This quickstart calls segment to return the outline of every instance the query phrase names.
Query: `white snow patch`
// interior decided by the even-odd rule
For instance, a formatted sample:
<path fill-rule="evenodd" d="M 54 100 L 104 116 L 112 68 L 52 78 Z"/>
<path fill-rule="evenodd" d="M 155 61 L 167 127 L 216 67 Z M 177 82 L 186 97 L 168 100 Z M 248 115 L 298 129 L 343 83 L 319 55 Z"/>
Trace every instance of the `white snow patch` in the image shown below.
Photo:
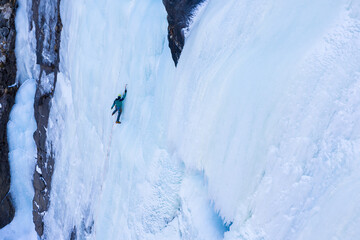
<path fill-rule="evenodd" d="M 37 166 L 39 165 L 36 165 L 36 170 L 41 176 L 42 172 L 41 169 Z"/>
<path fill-rule="evenodd" d="M 15 83 L 9 86 L 8 87 L 8 88 L 12 88 L 18 85 L 18 83 Z"/>
<path fill-rule="evenodd" d="M 43 72 L 41 77 L 39 85 L 40 85 L 40 89 L 43 95 L 48 94 L 52 92 L 54 87 L 54 77 L 55 79 L 54 73 L 47 74 L 44 72 Z"/>

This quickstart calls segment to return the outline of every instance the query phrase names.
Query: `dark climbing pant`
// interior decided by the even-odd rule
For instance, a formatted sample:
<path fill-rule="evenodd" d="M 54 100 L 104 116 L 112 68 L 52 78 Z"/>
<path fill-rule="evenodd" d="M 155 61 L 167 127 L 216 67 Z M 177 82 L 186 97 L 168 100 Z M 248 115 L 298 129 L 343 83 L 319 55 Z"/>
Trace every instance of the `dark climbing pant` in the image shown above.
<path fill-rule="evenodd" d="M 115 109 L 112 114 L 115 114 L 118 110 L 117 122 L 119 122 L 122 111 L 121 107 L 120 109 Z"/>

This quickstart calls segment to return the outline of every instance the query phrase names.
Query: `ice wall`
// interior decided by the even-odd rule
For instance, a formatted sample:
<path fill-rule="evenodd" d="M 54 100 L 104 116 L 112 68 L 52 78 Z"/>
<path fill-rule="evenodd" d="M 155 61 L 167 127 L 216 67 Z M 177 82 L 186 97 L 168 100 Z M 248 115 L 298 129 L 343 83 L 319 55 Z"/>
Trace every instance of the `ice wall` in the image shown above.
<path fill-rule="evenodd" d="M 35 167 L 36 157 L 36 146 L 33 138 L 33 134 L 36 128 L 36 125 L 33 108 L 36 85 L 35 80 L 31 79 L 23 83 L 17 92 L 15 104 L 10 114 L 10 119 L 8 123 L 8 130 L 9 152 L 11 175 L 11 182 L 10 191 L 14 199 L 15 208 L 16 210 L 14 220 L 8 225 L 0 230 L 0 239 L 13 240 L 18 240 L 22 239 L 26 240 L 33 239 L 37 239 L 36 234 L 32 220 L 32 200 L 34 193 L 32 182 L 32 175 Z"/>
<path fill-rule="evenodd" d="M 32 204 L 32 200 L 34 193 L 32 182 L 32 175 L 35 169 L 36 155 L 36 146 L 33 138 L 33 134 L 36 128 L 36 124 L 34 116 L 34 101 L 36 86 L 36 82 L 33 78 L 37 71 L 36 63 L 34 35 L 34 31 L 29 31 L 29 24 L 28 17 L 29 5 L 27 0 L 17 0 L 16 25 L 16 45 L 15 49 L 16 59 L 16 81 L 21 86 L 16 95 L 15 104 L 10 114 L 10 119 L 7 125 L 9 148 L 9 158 L 11 174 L 11 182 L 10 191 L 14 199 L 15 209 L 15 218 L 11 223 L 0 230 L 0 239 L 12 240 L 25 239 L 23 240 L 38 239 L 34 227 L 32 213 L 33 208 Z"/>
<path fill-rule="evenodd" d="M 45 216 L 45 235 L 50 239 L 67 239 L 71 236 L 83 239 L 326 239 L 335 236 L 342 239 L 351 239 L 358 235 L 359 210 L 357 206 L 360 197 L 354 189 L 359 185 L 359 93 L 360 27 L 359 4 L 353 1 L 263 1 L 209 1 L 199 18 L 192 27 L 177 68 L 174 68 L 166 40 L 166 13 L 160 1 L 78 1 L 62 0 L 61 15 L 63 22 L 60 71 L 49 120 L 49 140 L 54 143 L 56 160 L 50 209 Z M 123 91 L 125 83 L 130 84 L 121 125 L 114 125 L 110 107 L 114 98 Z"/>
<path fill-rule="evenodd" d="M 20 0 L 16 2 L 18 5 L 16 19 L 16 48 L 15 48 L 17 60 L 17 81 L 21 84 L 26 80 L 35 78 L 39 73 L 40 70 L 38 65 L 36 63 L 36 48 L 35 27 L 30 30 L 32 22 L 30 21 L 29 16 L 31 13 L 31 0 Z"/>
<path fill-rule="evenodd" d="M 299 3 L 294 1 L 237 1 L 231 2 L 209 1 L 203 16 L 191 33 L 178 65 L 177 74 L 173 80 L 176 84 L 169 128 L 170 140 L 186 166 L 205 170 L 209 185 L 209 193 L 221 215 L 227 221 L 233 223 L 225 239 L 328 239 L 334 236 L 343 239 L 353 239 L 358 232 L 353 222 L 359 222 L 359 211 L 355 206 L 359 199 L 357 192 L 351 189 L 358 184 L 359 168 L 359 126 L 356 119 L 359 115 L 359 66 L 359 3 L 344 1 L 330 3 L 326 1 L 307 1 Z"/>
<path fill-rule="evenodd" d="M 166 134 L 165 129 L 171 101 L 164 105 L 163 100 L 171 99 L 171 91 L 166 91 L 166 82 L 171 83 L 171 79 L 161 69 L 175 71 L 166 42 L 166 12 L 161 2 L 124 1 L 120 2 L 110 1 L 99 3 L 95 1 L 80 2 L 63 1 L 61 7 L 63 24 L 60 71 L 49 122 L 49 140 L 54 143 L 56 160 L 50 209 L 45 218 L 45 235 L 50 239 L 60 236 L 65 239 L 72 235 L 82 238 L 117 239 L 145 238 L 179 236 L 179 226 L 190 236 L 222 236 L 222 224 L 220 219 L 220 231 L 216 227 L 219 223 L 219 218 L 214 212 L 204 189 L 199 189 L 199 196 L 192 196 L 187 189 L 182 190 L 181 182 L 184 177 L 184 166 L 175 153 L 167 151 Z M 201 202 L 207 212 L 197 218 L 197 223 L 215 227 L 210 231 L 191 229 L 192 222 L 190 213 L 182 213 L 182 202 L 179 191 L 185 191 L 191 201 Z M 114 125 L 110 108 L 115 97 L 124 90 L 125 82 L 130 85 L 123 115 L 122 125 Z M 196 179 L 192 185 L 204 188 L 206 184 Z M 185 217 L 179 221 L 179 212 Z M 188 209 L 194 208 L 191 203 Z"/>

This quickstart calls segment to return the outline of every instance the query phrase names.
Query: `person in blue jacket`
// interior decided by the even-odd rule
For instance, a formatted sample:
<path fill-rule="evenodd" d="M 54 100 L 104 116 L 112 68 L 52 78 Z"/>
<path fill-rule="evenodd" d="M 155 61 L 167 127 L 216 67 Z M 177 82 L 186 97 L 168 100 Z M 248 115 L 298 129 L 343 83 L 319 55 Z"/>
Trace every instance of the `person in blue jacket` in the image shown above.
<path fill-rule="evenodd" d="M 112 114 L 113 116 L 117 111 L 118 113 L 118 114 L 117 118 L 116 123 L 120 124 L 121 122 L 120 123 L 120 118 L 122 111 L 122 105 L 127 93 L 127 89 L 125 85 L 125 91 L 123 95 L 123 97 L 120 93 L 118 96 L 114 101 L 112 106 L 111 108 L 112 110 L 115 105 L 115 109 Z"/>

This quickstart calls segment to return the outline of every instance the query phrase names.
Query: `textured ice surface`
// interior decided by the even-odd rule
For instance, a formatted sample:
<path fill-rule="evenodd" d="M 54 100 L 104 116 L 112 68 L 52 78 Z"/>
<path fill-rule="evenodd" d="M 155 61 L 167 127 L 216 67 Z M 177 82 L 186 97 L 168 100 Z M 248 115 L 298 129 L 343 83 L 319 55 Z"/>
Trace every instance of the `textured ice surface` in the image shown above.
<path fill-rule="evenodd" d="M 17 93 L 15 104 L 11 112 L 8 127 L 9 156 L 11 175 L 11 184 L 10 189 L 11 193 L 14 198 L 15 208 L 15 218 L 11 223 L 0 230 L 0 239 L 12 240 L 25 239 L 23 240 L 37 239 L 36 233 L 34 227 L 32 213 L 32 200 L 34 196 L 34 192 L 32 182 L 32 178 L 36 160 L 36 146 L 33 138 L 33 134 L 36 128 L 36 124 L 34 116 L 34 101 L 36 86 L 35 80 L 33 78 L 37 71 L 36 64 L 34 31 L 29 32 L 29 24 L 28 20 L 29 2 L 26 0 L 19 0 L 16 16 L 16 45 L 15 49 L 17 66 L 17 83 L 22 84 Z"/>
<path fill-rule="evenodd" d="M 286 1 L 282 0 L 222 1 L 209 1 L 201 15 L 193 24 L 177 68 L 174 68 L 166 40 L 166 13 L 160 1 L 78 1 L 62 0 L 61 15 L 63 22 L 60 70 L 49 121 L 49 140 L 54 143 L 56 160 L 50 208 L 45 217 L 45 235 L 50 239 L 68 239 L 72 232 L 81 239 L 354 239 L 359 236 L 360 210 L 359 206 L 360 166 L 360 125 L 360 7 L 357 1 Z M 110 108 L 115 97 L 124 90 L 125 83 L 129 84 L 121 125 L 115 125 Z"/>
<path fill-rule="evenodd" d="M 61 46 L 61 64 L 49 124 L 49 134 L 56 147 L 56 160 L 50 209 L 45 218 L 46 229 L 45 234 L 50 238 L 61 235 L 65 240 L 75 228 L 78 237 L 106 239 L 157 239 L 180 236 L 180 231 L 189 231 L 186 236 L 206 239 L 209 233 L 215 233 L 214 237 L 222 236 L 223 232 L 221 220 L 215 212 L 206 191 L 198 189 L 199 196 L 184 198 L 195 189 L 182 189 L 182 180 L 188 176 L 181 159 L 177 158 L 175 151 L 169 151 L 165 132 L 171 100 L 171 85 L 165 85 L 173 81 L 162 70 L 174 71 L 166 41 L 166 12 L 161 2 L 108 1 L 101 3 L 90 1 L 83 3 L 71 1 L 62 1 L 62 13 L 63 27 Z M 114 125 L 110 108 L 115 97 L 124 90 L 125 83 L 129 83 L 121 125 Z M 190 209 L 197 199 L 203 203 L 203 207 L 207 212 L 193 219 Z M 204 177 L 197 177 L 197 186 L 205 186 Z M 196 228 L 202 221 L 204 226 L 214 226 L 210 232 L 205 228 Z M 164 104 L 163 99 L 169 102 Z"/>
<path fill-rule="evenodd" d="M 354 222 L 359 222 L 359 195 L 354 186 L 359 186 L 359 114 L 359 71 L 360 45 L 359 4 L 340 1 L 330 3 L 324 0 L 299 2 L 293 1 L 209 1 L 201 16 L 193 25 L 177 69 L 173 68 L 166 40 L 166 14 L 160 1 L 113 1 L 109 0 L 104 2 L 90 1 L 82 2 L 62 1 L 63 34 L 61 50 L 61 71 L 54 100 L 49 131 L 57 147 L 51 207 L 46 217 L 46 233 L 51 238 L 61 235 L 65 240 L 75 228 L 77 236 L 104 239 L 222 239 L 225 231 L 225 239 L 328 239 L 333 236 L 349 240 L 359 233 Z M 130 84 L 121 125 L 114 125 L 110 113 L 110 107 L 114 98 L 123 91 L 125 83 Z"/>
<path fill-rule="evenodd" d="M 36 146 L 32 136 L 36 128 L 36 124 L 34 116 L 33 106 L 36 87 L 35 80 L 31 79 L 24 82 L 19 89 L 16 96 L 16 101 L 10 114 L 10 119 L 8 123 L 8 132 L 9 152 L 11 175 L 11 182 L 10 191 L 14 199 L 15 211 L 15 216 L 12 222 L 0 230 L 0 239 L 13 240 L 24 240 L 37 239 L 36 234 L 32 220 L 32 201 L 34 193 L 32 182 L 32 177 L 36 160 Z"/>
<path fill-rule="evenodd" d="M 30 78 L 36 78 L 39 74 L 39 68 L 36 62 L 36 49 L 35 28 L 32 28 L 32 31 L 30 31 L 29 20 L 28 15 L 31 10 L 31 1 L 27 0 L 18 0 L 18 6 L 16 16 L 16 44 L 15 49 L 17 60 L 16 58 L 17 66 L 17 82 L 21 83 L 26 80 Z"/>

